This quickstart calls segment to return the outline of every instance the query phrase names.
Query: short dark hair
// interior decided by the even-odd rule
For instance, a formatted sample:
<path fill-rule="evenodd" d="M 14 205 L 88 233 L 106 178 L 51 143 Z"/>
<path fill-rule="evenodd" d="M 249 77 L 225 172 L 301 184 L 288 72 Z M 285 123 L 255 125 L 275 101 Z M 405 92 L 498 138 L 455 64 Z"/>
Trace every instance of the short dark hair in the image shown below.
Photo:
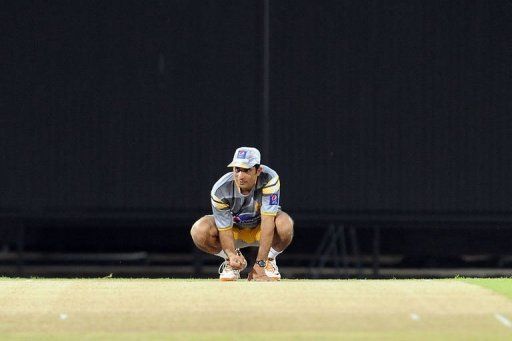
<path fill-rule="evenodd" d="M 260 164 L 255 164 L 254 166 L 256 171 L 260 166 Z"/>

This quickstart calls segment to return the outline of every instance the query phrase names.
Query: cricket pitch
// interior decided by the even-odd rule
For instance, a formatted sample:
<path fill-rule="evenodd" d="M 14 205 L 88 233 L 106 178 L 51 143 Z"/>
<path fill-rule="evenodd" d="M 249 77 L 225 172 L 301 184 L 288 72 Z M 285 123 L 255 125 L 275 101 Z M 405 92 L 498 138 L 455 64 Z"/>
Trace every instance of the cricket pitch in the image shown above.
<path fill-rule="evenodd" d="M 311 339 L 407 340 L 414 339 L 433 340 L 453 340 L 512 339 L 512 299 L 488 289 L 460 280 L 284 280 L 280 282 L 221 282 L 214 280 L 132 279 L 18 279 L 0 278 L 0 339 L 119 339 L 183 339 L 223 340 L 230 339 Z"/>

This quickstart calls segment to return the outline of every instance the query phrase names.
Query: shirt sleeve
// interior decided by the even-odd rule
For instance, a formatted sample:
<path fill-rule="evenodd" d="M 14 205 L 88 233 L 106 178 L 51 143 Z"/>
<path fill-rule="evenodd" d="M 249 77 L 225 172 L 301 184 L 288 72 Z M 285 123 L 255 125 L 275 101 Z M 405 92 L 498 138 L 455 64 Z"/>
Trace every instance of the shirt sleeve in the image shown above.
<path fill-rule="evenodd" d="M 261 215 L 268 215 L 275 216 L 279 212 L 281 208 L 280 203 L 280 183 L 279 178 L 280 177 L 276 176 L 269 181 L 262 189 L 262 200 Z"/>
<path fill-rule="evenodd" d="M 225 200 L 218 197 L 213 193 L 211 195 L 211 200 L 212 210 L 216 225 L 219 230 L 224 230 L 232 228 L 233 224 L 233 220 L 231 212 L 229 208 L 229 203 Z"/>

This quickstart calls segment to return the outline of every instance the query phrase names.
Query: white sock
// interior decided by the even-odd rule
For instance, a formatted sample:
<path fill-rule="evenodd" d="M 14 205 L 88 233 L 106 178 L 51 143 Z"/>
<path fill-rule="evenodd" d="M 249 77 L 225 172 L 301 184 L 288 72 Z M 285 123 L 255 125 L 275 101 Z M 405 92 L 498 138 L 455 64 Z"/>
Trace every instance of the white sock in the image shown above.
<path fill-rule="evenodd" d="M 276 259 L 277 256 L 281 253 L 283 252 L 281 251 L 277 251 L 273 248 L 271 246 L 268 256 L 268 258 L 275 259 Z"/>
<path fill-rule="evenodd" d="M 224 251 L 225 250 L 222 250 L 218 253 L 214 255 L 222 258 L 226 260 L 228 259 L 228 257 Z"/>

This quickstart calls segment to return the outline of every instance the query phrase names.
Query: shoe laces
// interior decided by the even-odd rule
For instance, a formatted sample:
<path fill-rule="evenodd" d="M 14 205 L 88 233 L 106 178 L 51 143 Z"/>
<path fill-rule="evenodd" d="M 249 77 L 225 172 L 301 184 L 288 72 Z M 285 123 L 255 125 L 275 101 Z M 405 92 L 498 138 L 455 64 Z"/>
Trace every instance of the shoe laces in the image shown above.
<path fill-rule="evenodd" d="M 226 268 L 228 269 L 226 270 L 232 270 L 231 265 L 230 267 L 229 262 L 230 261 L 226 260 L 222 263 L 221 263 L 218 269 L 218 273 L 221 274 L 223 273 Z"/>
<path fill-rule="evenodd" d="M 221 263 L 218 269 L 218 273 L 221 274 L 223 273 L 226 268 L 229 271 L 239 271 L 241 270 L 236 270 L 232 268 L 229 264 L 229 259 L 225 259 L 223 263 Z M 242 255 L 240 249 L 236 249 L 235 251 L 237 255 L 243 256 Z M 245 267 L 244 268 L 245 270 Z"/>
<path fill-rule="evenodd" d="M 276 271 L 277 269 L 277 265 L 274 258 L 268 258 L 267 261 L 265 269 L 269 271 Z"/>

